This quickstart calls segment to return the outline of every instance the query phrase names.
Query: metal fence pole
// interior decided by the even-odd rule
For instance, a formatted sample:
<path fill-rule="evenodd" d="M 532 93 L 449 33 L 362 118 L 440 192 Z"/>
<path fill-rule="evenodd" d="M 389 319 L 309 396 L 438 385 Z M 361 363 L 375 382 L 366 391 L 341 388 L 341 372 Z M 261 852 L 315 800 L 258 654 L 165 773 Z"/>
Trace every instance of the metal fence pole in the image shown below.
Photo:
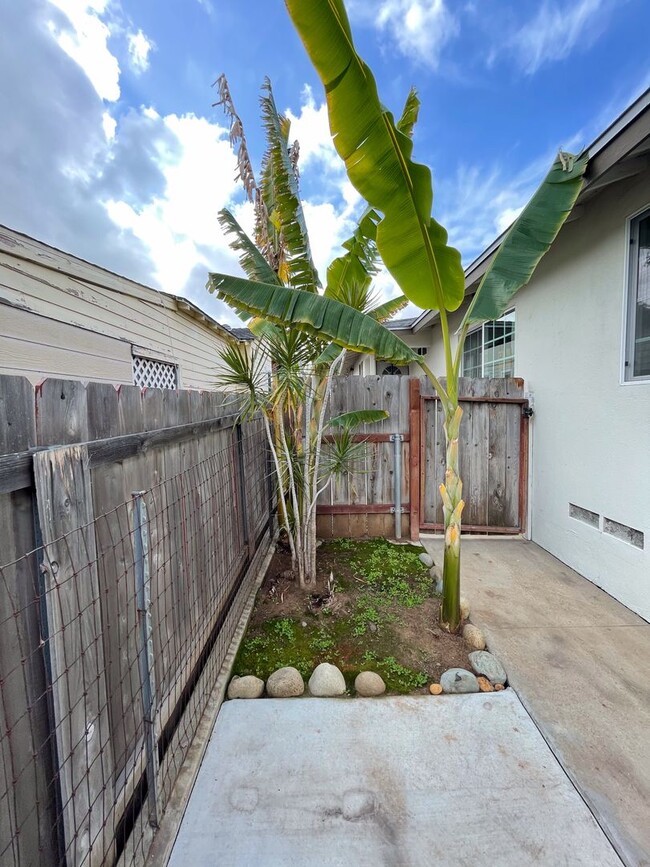
<path fill-rule="evenodd" d="M 132 492 L 133 502 L 134 556 L 136 584 L 136 596 L 139 626 L 139 643 L 138 660 L 140 677 L 142 686 L 141 695 L 142 700 L 148 793 L 148 806 L 149 822 L 151 826 L 158 828 L 157 789 L 157 755 L 155 731 L 154 727 L 156 706 L 150 584 L 149 559 L 149 539 L 147 513 L 144 497 L 146 491 Z"/>
<path fill-rule="evenodd" d="M 239 421 L 235 426 L 237 467 L 238 469 L 239 487 L 241 500 L 241 507 L 243 534 L 244 544 L 249 548 L 249 558 L 252 558 L 253 552 L 253 543 L 250 537 L 246 490 L 246 482 L 244 460 L 243 439 L 243 435 L 241 423 Z"/>
<path fill-rule="evenodd" d="M 395 535 L 396 539 L 401 539 L 402 511 L 401 495 L 402 459 L 402 446 L 403 436 L 400 434 L 394 434 L 389 438 L 394 444 L 394 505 L 393 509 L 395 516 Z"/>

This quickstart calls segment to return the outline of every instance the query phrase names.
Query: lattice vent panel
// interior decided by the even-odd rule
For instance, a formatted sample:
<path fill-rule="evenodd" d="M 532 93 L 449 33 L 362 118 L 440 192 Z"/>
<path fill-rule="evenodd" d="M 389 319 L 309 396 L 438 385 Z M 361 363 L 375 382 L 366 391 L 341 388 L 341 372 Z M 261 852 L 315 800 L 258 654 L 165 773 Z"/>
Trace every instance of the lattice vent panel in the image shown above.
<path fill-rule="evenodd" d="M 134 356 L 133 359 L 133 368 L 134 384 L 143 387 L 152 387 L 174 389 L 178 388 L 177 373 L 177 366 L 174 364 L 157 360 Z"/>

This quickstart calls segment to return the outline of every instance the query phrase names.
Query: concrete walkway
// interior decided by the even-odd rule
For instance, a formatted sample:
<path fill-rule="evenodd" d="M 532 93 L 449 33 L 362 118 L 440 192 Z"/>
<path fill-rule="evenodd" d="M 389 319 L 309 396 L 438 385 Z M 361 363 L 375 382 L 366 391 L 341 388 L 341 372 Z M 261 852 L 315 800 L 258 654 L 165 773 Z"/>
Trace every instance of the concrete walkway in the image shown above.
<path fill-rule="evenodd" d="M 533 543 L 517 539 L 463 539 L 462 557 L 463 593 L 471 601 L 471 620 L 484 629 L 490 648 L 505 665 L 512 686 L 626 865 L 650 865 L 650 625 Z M 423 540 L 437 562 L 442 562 L 440 540 Z"/>
<path fill-rule="evenodd" d="M 531 864 L 549 867 L 622 867 L 619 858 L 540 735 L 513 690 L 498 693 L 432 697 L 393 697 L 374 699 L 267 699 L 226 702 L 221 710 L 174 847 L 169 867 L 385 867 L 494 867 L 520 867 Z"/>

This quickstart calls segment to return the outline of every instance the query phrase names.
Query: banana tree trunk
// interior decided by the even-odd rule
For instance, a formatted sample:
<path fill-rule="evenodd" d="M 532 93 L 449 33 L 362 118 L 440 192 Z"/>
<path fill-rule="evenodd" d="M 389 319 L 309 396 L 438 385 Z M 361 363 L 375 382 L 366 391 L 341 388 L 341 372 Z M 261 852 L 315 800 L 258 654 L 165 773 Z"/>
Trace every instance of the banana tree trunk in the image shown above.
<path fill-rule="evenodd" d="M 448 630 L 455 633 L 460 624 L 460 559 L 461 519 L 464 503 L 462 496 L 462 482 L 459 475 L 458 458 L 458 441 L 462 410 L 457 404 L 447 409 L 444 426 L 446 441 L 446 462 L 445 483 L 440 485 L 440 492 L 443 503 L 444 524 L 445 532 L 443 574 L 443 596 L 441 621 Z"/>

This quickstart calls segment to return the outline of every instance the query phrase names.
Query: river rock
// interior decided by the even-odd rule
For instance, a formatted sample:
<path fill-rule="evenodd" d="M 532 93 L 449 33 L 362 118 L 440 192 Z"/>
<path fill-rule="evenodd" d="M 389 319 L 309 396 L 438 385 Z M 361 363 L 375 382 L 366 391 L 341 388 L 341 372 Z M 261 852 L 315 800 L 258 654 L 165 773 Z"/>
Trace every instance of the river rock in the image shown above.
<path fill-rule="evenodd" d="M 230 682 L 227 695 L 229 699 L 255 699 L 261 697 L 264 691 L 264 681 L 256 676 L 249 675 L 244 677 L 234 676 Z"/>
<path fill-rule="evenodd" d="M 466 670 L 458 668 L 453 668 L 444 672 L 440 679 L 440 683 L 444 692 L 456 694 L 467 693 L 476 693 L 480 691 L 479 685 L 475 675 Z"/>
<path fill-rule="evenodd" d="M 473 624 L 467 623 L 463 629 L 463 638 L 467 646 L 474 651 L 480 651 L 485 649 L 486 645 L 485 639 L 481 630 Z"/>
<path fill-rule="evenodd" d="M 267 680 L 266 688 L 269 696 L 275 698 L 290 697 L 294 697 L 302 695 L 305 689 L 303 679 L 298 670 L 293 667 L 283 667 L 274 672 Z"/>
<path fill-rule="evenodd" d="M 385 692 L 386 686 L 380 675 L 371 671 L 363 671 L 358 674 L 355 680 L 355 689 L 358 695 L 365 697 L 379 696 Z"/>
<path fill-rule="evenodd" d="M 470 606 L 469 602 L 465 597 L 461 596 L 459 601 L 460 607 L 461 620 L 465 620 L 469 618 L 470 612 Z"/>
<path fill-rule="evenodd" d="M 507 678 L 505 670 L 499 661 L 489 652 L 482 650 L 478 650 L 469 654 L 470 663 L 476 673 L 485 677 L 493 684 L 505 684 Z"/>
<path fill-rule="evenodd" d="M 443 587 L 443 580 L 441 571 L 439 567 L 434 565 L 434 566 L 430 568 L 429 573 L 431 577 L 435 583 L 435 592 L 442 595 Z"/>
<path fill-rule="evenodd" d="M 432 695 L 440 695 L 443 691 L 443 690 L 442 686 L 438 683 L 433 683 L 429 685 L 429 690 Z"/>
<path fill-rule="evenodd" d="M 419 559 L 425 567 L 430 568 L 434 566 L 434 559 L 426 552 L 424 552 L 419 555 Z"/>
<path fill-rule="evenodd" d="M 322 663 L 316 667 L 309 680 L 309 691 L 313 696 L 324 697 L 329 697 L 338 696 L 344 694 L 346 690 L 345 680 L 341 671 L 335 666 L 329 663 Z"/>

